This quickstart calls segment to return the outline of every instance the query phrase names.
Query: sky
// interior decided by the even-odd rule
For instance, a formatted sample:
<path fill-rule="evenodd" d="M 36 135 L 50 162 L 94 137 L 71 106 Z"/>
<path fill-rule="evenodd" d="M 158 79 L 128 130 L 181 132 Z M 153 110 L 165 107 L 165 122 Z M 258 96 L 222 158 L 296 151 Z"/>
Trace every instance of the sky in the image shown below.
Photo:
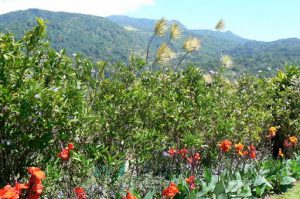
<path fill-rule="evenodd" d="M 63 11 L 89 14 L 101 16 L 118 15 L 125 15 L 133 17 L 157 19 L 164 17 L 167 19 L 176 19 L 183 23 L 188 29 L 209 29 L 213 28 L 217 21 L 222 17 L 226 24 L 226 30 L 229 30 L 236 34 L 245 38 L 265 41 L 269 41 L 286 38 L 295 37 L 300 38 L 300 0 L 0 0 L 0 14 L 16 10 L 22 10 L 30 8 L 37 8 L 55 11 Z"/>

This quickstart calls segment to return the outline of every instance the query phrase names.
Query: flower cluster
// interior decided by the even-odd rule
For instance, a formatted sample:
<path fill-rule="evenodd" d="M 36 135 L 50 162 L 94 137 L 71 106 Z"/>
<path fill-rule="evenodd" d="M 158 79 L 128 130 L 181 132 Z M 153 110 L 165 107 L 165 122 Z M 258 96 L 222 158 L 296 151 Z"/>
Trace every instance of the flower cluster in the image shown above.
<path fill-rule="evenodd" d="M 284 140 L 284 145 L 286 148 L 290 148 L 295 147 L 298 142 L 298 140 L 296 136 L 292 136 L 288 137 L 288 138 Z"/>
<path fill-rule="evenodd" d="M 22 194 L 22 190 L 27 190 L 27 193 L 25 194 L 27 199 L 39 199 L 43 190 L 44 186 L 42 184 L 42 180 L 46 178 L 45 174 L 40 168 L 36 167 L 30 167 L 29 166 L 28 171 L 31 175 L 28 183 L 26 184 L 16 183 L 14 187 L 11 187 L 11 185 L 6 185 L 4 188 L 0 189 L 0 199 L 19 199 Z"/>
<path fill-rule="evenodd" d="M 62 159 L 64 161 L 69 160 L 70 152 L 70 151 L 74 149 L 74 145 L 71 143 L 69 143 L 68 146 L 63 149 L 62 150 L 58 155 L 58 157 Z"/>
<path fill-rule="evenodd" d="M 179 150 L 173 149 L 175 148 L 171 148 L 168 150 L 168 154 L 171 156 L 179 155 L 182 159 L 186 159 L 187 163 L 191 165 L 196 165 L 201 159 L 201 157 L 200 153 L 196 152 L 197 153 L 191 154 L 189 157 L 189 151 L 185 148 Z"/>
<path fill-rule="evenodd" d="M 250 159 L 254 159 L 256 158 L 256 154 L 257 152 L 255 147 L 251 144 L 248 148 L 248 150 L 244 150 L 245 146 L 241 143 L 237 143 L 239 144 L 235 144 L 234 147 L 236 154 L 238 154 L 240 156 L 244 157 L 248 155 Z M 220 149 L 223 153 L 226 153 L 230 151 L 232 147 L 232 142 L 229 140 L 226 139 L 224 140 L 218 144 L 218 145 Z"/>

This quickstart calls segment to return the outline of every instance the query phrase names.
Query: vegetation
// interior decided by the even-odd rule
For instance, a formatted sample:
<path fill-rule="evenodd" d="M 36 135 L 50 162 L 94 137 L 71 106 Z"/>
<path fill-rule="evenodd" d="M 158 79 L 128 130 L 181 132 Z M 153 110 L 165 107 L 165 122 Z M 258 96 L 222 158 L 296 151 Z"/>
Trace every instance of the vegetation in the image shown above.
<path fill-rule="evenodd" d="M 162 197 L 169 198 L 261 198 L 268 194 L 286 192 L 300 176 L 300 162 L 298 141 L 300 126 L 299 114 L 300 108 L 300 67 L 290 65 L 270 78 L 245 75 L 241 76 L 235 81 L 230 81 L 224 76 L 231 64 L 230 56 L 223 56 L 219 70 L 211 75 L 206 74 L 196 66 L 188 65 L 181 61 L 186 57 L 191 57 L 200 47 L 199 39 L 195 37 L 183 38 L 177 28 L 168 29 L 168 24 L 162 19 L 155 24 L 154 38 L 167 39 L 155 52 L 150 48 L 149 58 L 131 55 L 127 63 L 111 63 L 104 61 L 93 62 L 79 55 L 70 58 L 65 51 L 55 52 L 45 39 L 46 33 L 45 21 L 37 17 L 38 25 L 17 40 L 11 33 L 0 34 L 0 130 L 0 188 L 0 197 L 13 193 L 13 197 L 30 198 L 43 196 L 47 198 L 158 198 Z M 173 42 L 184 40 L 182 48 L 184 52 L 179 60 L 174 57 Z M 154 46 L 156 42 L 150 41 L 149 46 Z M 27 167 L 31 176 L 28 181 Z M 223 27 L 219 22 L 217 29 Z M 184 69 L 176 68 L 172 69 L 177 65 Z"/>
<path fill-rule="evenodd" d="M 133 53 L 138 54 L 143 57 L 147 46 L 147 42 L 152 35 L 152 28 L 155 24 L 155 20 L 141 19 L 137 19 L 121 16 L 114 16 L 106 18 L 77 14 L 44 11 L 35 9 L 30 10 L 14 12 L 6 14 L 0 16 L 0 32 L 14 32 L 19 39 L 25 31 L 31 29 L 34 25 L 34 20 L 36 16 L 42 17 L 48 21 L 48 37 L 55 50 L 65 49 L 69 56 L 75 53 L 83 55 L 95 61 L 102 60 L 113 62 L 127 62 L 129 55 Z M 226 72 L 232 77 L 236 77 L 244 73 L 257 74 L 259 71 L 262 76 L 270 76 L 275 75 L 278 69 L 282 69 L 286 65 L 300 65 L 300 39 L 288 39 L 271 42 L 261 42 L 244 39 L 230 32 L 220 32 L 205 30 L 188 30 L 181 24 L 178 25 L 183 31 L 183 35 L 186 37 L 190 36 L 195 37 L 206 38 L 201 42 L 202 47 L 200 51 L 193 53 L 189 58 L 184 60 L 190 63 L 194 63 L 204 71 L 218 71 L 220 64 L 219 60 L 222 55 L 228 55 L 232 57 L 234 66 L 231 70 Z M 177 56 L 180 57 L 180 49 L 185 39 L 182 39 L 177 42 L 171 42 L 170 47 L 178 52 Z M 152 56 L 164 38 L 162 37 L 156 37 L 150 50 Z M 168 21 L 167 23 L 172 24 L 177 21 Z M 209 37 L 206 36 L 209 31 Z"/>

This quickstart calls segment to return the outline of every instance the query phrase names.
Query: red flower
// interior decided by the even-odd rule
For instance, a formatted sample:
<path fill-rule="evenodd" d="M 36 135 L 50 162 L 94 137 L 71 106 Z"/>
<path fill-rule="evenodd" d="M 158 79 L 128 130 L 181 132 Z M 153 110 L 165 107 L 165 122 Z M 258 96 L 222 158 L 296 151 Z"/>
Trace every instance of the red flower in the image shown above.
<path fill-rule="evenodd" d="M 201 158 L 200 154 L 198 152 L 194 155 L 194 159 L 195 161 L 199 161 Z"/>
<path fill-rule="evenodd" d="M 74 145 L 71 143 L 68 144 L 68 149 L 70 150 L 74 150 Z"/>
<path fill-rule="evenodd" d="M 192 165 L 195 164 L 199 163 L 197 162 L 201 160 L 201 156 L 198 152 L 196 153 L 195 154 L 195 155 L 191 157 L 187 158 L 187 162 Z"/>
<path fill-rule="evenodd" d="M 164 199 L 165 198 L 170 198 L 170 199 L 174 198 L 177 193 L 179 193 L 179 189 L 177 187 L 175 183 L 171 182 L 169 186 L 165 189 L 164 189 L 162 193 Z"/>
<path fill-rule="evenodd" d="M 77 199 L 86 199 L 87 197 L 85 191 L 82 187 L 76 187 L 74 190 L 74 191 L 76 195 Z"/>
<path fill-rule="evenodd" d="M 128 191 L 127 192 L 126 197 L 121 198 L 124 199 L 137 199 L 137 197 L 132 194 Z"/>
<path fill-rule="evenodd" d="M 62 150 L 57 156 L 61 158 L 63 161 L 64 159 L 64 161 L 69 159 L 70 151 L 74 149 L 74 146 L 71 142 L 70 144 L 69 142 L 68 147 L 66 147 L 63 149 Z"/>
<path fill-rule="evenodd" d="M 251 159 L 255 159 L 256 157 L 256 148 L 251 144 L 249 147 L 249 156 Z"/>
<path fill-rule="evenodd" d="M 195 176 L 191 176 L 188 178 L 186 178 L 186 182 L 189 186 L 191 190 L 195 189 L 196 187 L 194 180 L 195 182 Z"/>
<path fill-rule="evenodd" d="M 188 150 L 186 148 L 182 148 L 184 149 L 179 150 L 179 153 L 183 159 L 188 153 Z"/>
<path fill-rule="evenodd" d="M 63 160 L 68 160 L 69 158 L 69 149 L 67 148 L 63 149 L 58 155 L 58 157 L 59 157 Z"/>
<path fill-rule="evenodd" d="M 222 152 L 228 152 L 231 148 L 232 142 L 226 139 L 227 140 L 222 141 L 219 145 L 220 148 Z"/>
<path fill-rule="evenodd" d="M 285 139 L 284 141 L 284 145 L 286 148 L 290 148 L 293 147 L 293 143 L 290 142 L 289 139 Z"/>
<path fill-rule="evenodd" d="M 168 151 L 169 155 L 174 156 L 177 152 L 177 150 L 173 148 L 170 148 Z"/>

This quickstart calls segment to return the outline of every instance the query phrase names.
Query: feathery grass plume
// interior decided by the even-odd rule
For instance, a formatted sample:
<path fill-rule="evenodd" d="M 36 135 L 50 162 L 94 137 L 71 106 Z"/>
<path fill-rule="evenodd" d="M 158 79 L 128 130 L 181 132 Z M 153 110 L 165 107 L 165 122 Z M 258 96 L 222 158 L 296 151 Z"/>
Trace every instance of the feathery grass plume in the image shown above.
<path fill-rule="evenodd" d="M 175 57 L 175 53 L 170 49 L 166 43 L 162 43 L 158 49 L 156 55 L 156 61 L 157 63 L 162 64 L 166 63 L 171 59 Z"/>
<path fill-rule="evenodd" d="M 222 67 L 226 68 L 230 68 L 232 66 L 233 62 L 232 58 L 228 55 L 224 55 L 221 57 L 221 61 Z"/>
<path fill-rule="evenodd" d="M 183 47 L 184 50 L 189 53 L 199 49 L 200 47 L 200 40 L 198 38 L 194 37 L 191 37 L 189 38 L 184 42 Z"/>
<path fill-rule="evenodd" d="M 182 30 L 180 26 L 178 24 L 174 23 L 175 24 L 172 24 L 170 31 L 170 40 L 172 39 L 176 40 L 174 39 L 179 39 L 182 35 Z"/>
<path fill-rule="evenodd" d="M 219 31 L 224 29 L 225 27 L 225 23 L 223 19 L 220 19 L 217 24 L 216 23 L 215 29 Z"/>
<path fill-rule="evenodd" d="M 163 18 L 159 20 L 158 20 L 155 25 L 155 29 L 154 31 L 155 35 L 162 36 L 164 36 L 167 30 L 167 21 Z"/>

